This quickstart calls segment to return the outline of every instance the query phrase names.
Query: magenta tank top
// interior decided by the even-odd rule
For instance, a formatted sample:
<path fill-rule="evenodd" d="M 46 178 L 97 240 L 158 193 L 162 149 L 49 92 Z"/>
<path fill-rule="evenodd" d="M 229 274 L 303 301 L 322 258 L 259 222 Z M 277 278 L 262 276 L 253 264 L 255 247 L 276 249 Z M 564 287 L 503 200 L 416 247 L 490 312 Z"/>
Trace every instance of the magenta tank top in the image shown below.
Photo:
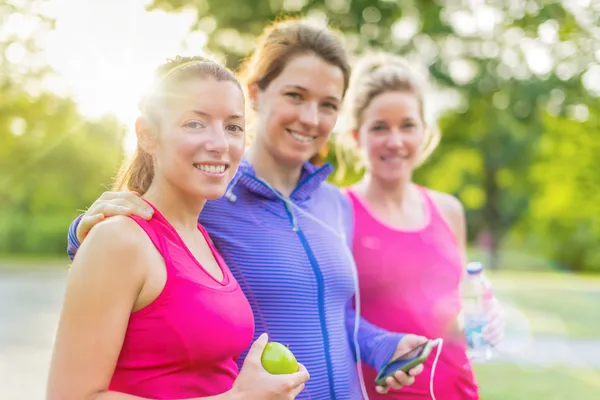
<path fill-rule="evenodd" d="M 413 333 L 431 338 L 444 338 L 443 349 L 434 375 L 434 390 L 437 398 L 447 400 L 469 400 L 478 399 L 478 391 L 466 352 L 466 345 L 460 336 L 452 333 L 455 329 L 455 323 L 461 307 L 459 285 L 463 269 L 460 252 L 454 235 L 425 189 L 418 187 L 426 206 L 427 224 L 419 230 L 401 230 L 388 225 L 374 216 L 367 208 L 365 203 L 353 191 L 348 191 L 354 215 L 353 250 L 359 275 L 361 310 L 362 317 L 374 324 L 391 331 Z M 431 399 L 429 385 L 432 365 L 435 354 L 435 349 L 424 365 L 424 372 L 416 378 L 414 384 L 399 391 L 382 395 L 374 391 L 375 385 L 366 385 L 371 399 L 399 399 L 406 400 Z M 366 382 L 374 382 L 377 372 L 368 366 L 362 365 Z"/>
<path fill-rule="evenodd" d="M 152 399 L 180 399 L 216 395 L 230 390 L 238 373 L 236 358 L 251 345 L 254 332 L 254 322 L 252 310 L 244 294 L 202 226 L 198 223 L 198 229 L 202 232 L 225 276 L 220 282 L 207 273 L 193 256 L 176 231 L 154 207 L 155 213 L 150 221 L 131 216 L 148 235 L 165 260 L 167 276 L 166 285 L 158 297 L 148 306 L 131 314 L 124 341 L 110 385 L 112 390 Z"/>

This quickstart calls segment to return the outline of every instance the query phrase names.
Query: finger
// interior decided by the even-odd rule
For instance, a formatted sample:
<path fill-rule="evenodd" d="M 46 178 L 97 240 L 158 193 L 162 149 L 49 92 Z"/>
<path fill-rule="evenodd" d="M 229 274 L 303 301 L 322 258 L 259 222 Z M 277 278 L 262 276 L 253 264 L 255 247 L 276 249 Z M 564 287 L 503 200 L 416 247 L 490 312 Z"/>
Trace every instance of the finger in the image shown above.
<path fill-rule="evenodd" d="M 409 371 L 409 376 L 414 377 L 422 373 L 424 369 L 423 363 L 413 368 Z"/>
<path fill-rule="evenodd" d="M 302 384 L 298 386 L 291 391 L 292 398 L 294 398 L 298 396 L 301 393 L 305 386 L 306 385 Z"/>
<path fill-rule="evenodd" d="M 127 215 L 133 214 L 143 218 L 150 219 L 154 211 L 151 206 L 139 197 L 134 195 L 131 193 L 126 193 L 126 195 L 108 199 L 100 199 L 93 204 L 87 212 L 92 214 L 105 213 L 108 206 L 113 205 L 124 207 L 130 209 Z"/>
<path fill-rule="evenodd" d="M 126 192 L 126 196 L 122 199 L 132 204 L 135 208 L 140 210 L 141 217 L 146 217 L 150 218 L 154 212 L 153 208 L 145 201 L 141 198 L 139 194 L 135 192 Z"/>
<path fill-rule="evenodd" d="M 411 349 L 427 342 L 428 338 L 421 336 L 410 334 L 406 334 L 400 341 L 403 345 L 410 348 Z"/>
<path fill-rule="evenodd" d="M 389 389 L 386 387 L 380 386 L 376 386 L 376 391 L 381 394 L 383 394 L 387 393 Z"/>
<path fill-rule="evenodd" d="M 106 217 L 102 214 L 94 214 L 96 215 L 85 216 L 82 218 L 77 228 L 77 237 L 80 242 L 87 236 L 89 232 L 92 228 L 94 226 Z"/>
<path fill-rule="evenodd" d="M 139 197 L 139 193 L 132 191 L 125 190 L 123 191 L 106 191 L 102 193 L 98 200 L 111 200 L 119 198 L 133 199 L 131 198 L 135 197 Z"/>
<path fill-rule="evenodd" d="M 301 364 L 299 364 L 299 371 L 295 373 L 286 376 L 289 380 L 290 378 L 294 387 L 298 386 L 305 383 L 305 382 L 309 380 L 310 376 L 308 372 L 305 367 Z"/>
<path fill-rule="evenodd" d="M 393 388 L 398 389 L 402 386 L 408 386 L 413 384 L 414 382 L 414 378 L 408 375 L 402 371 L 398 371 L 394 374 L 393 379 L 394 377 L 392 384 L 387 385 Z"/>
<path fill-rule="evenodd" d="M 260 360 L 265 347 L 268 342 L 268 336 L 266 333 L 262 333 L 252 345 L 249 350 L 247 355 L 246 360 Z"/>
<path fill-rule="evenodd" d="M 132 214 L 132 210 L 128 207 L 110 203 L 106 203 L 99 207 L 98 212 L 102 213 L 105 217 L 105 218 L 119 215 L 126 216 Z"/>
<path fill-rule="evenodd" d="M 386 383 L 387 389 L 388 391 L 392 389 L 397 390 L 401 389 L 403 385 L 401 385 L 403 384 L 394 378 L 396 377 L 389 377 L 386 379 Z"/>
<path fill-rule="evenodd" d="M 120 199 L 116 199 L 110 202 L 110 204 L 118 205 L 124 207 L 131 209 L 130 213 L 138 216 L 143 218 L 150 219 L 154 212 L 153 208 L 139 197 L 134 197 L 133 199 L 127 198 Z"/>

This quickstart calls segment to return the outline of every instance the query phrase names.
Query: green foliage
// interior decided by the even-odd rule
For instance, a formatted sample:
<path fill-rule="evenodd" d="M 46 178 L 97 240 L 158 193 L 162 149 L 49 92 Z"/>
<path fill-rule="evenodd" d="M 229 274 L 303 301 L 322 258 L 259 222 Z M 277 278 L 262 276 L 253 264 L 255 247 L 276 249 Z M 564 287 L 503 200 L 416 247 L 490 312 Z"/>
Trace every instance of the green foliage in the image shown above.
<path fill-rule="evenodd" d="M 419 183 L 457 195 L 466 206 L 471 241 L 482 231 L 491 233 L 492 267 L 496 267 L 498 250 L 504 242 L 535 244 L 534 248 L 575 269 L 600 269 L 600 258 L 591 244 L 599 240 L 598 222 L 588 219 L 597 216 L 589 196 L 600 190 L 600 180 L 586 180 L 585 187 L 575 186 L 584 171 L 593 171 L 599 162 L 593 158 L 578 159 L 578 154 L 571 152 L 559 158 L 565 163 L 558 167 L 552 159 L 564 146 L 571 147 L 548 120 L 559 115 L 563 132 L 576 133 L 580 122 L 568 116 L 571 106 L 583 103 L 598 109 L 597 101 L 582 87 L 582 77 L 590 65 L 597 62 L 592 52 L 586 49 L 598 48 L 599 43 L 590 32 L 599 20 L 599 9 L 589 5 L 584 8 L 565 1 L 523 1 L 496 0 L 477 4 L 458 0 L 417 1 L 327 0 L 281 0 L 240 3 L 232 0 L 200 0 L 192 3 L 175 0 L 155 0 L 149 8 L 176 11 L 188 7 L 196 7 L 198 15 L 197 29 L 208 33 L 208 49 L 224 55 L 229 65 L 234 68 L 253 49 L 253 40 L 270 21 L 287 16 L 304 15 L 325 21 L 344 33 L 349 51 L 356 54 L 372 47 L 402 54 L 426 66 L 438 87 L 451 90 L 461 100 L 444 112 L 440 122 L 444 140 L 429 162 L 417 171 L 415 178 Z M 352 151 L 342 150 L 336 140 L 331 140 L 327 159 L 339 168 L 331 180 L 341 185 L 351 184 L 360 178 L 362 170 L 353 166 L 357 159 Z M 567 208 L 563 202 L 562 216 L 547 213 L 542 216 L 538 211 L 540 204 L 557 202 L 556 196 L 573 200 Z M 565 180 L 572 182 L 564 186 L 556 183 L 548 172 L 559 167 Z M 595 128 L 590 126 L 586 146 L 596 148 L 599 141 L 592 133 Z M 557 246 L 555 241 L 568 242 L 569 246 Z M 577 208 L 577 212 L 569 215 L 568 208 Z M 545 64 L 535 63 L 540 58 L 547 59 Z"/>
<path fill-rule="evenodd" d="M 44 91 L 44 79 L 53 73 L 46 64 L 38 62 L 41 55 L 38 42 L 53 26 L 53 22 L 41 14 L 38 0 L 8 1 L 0 3 L 0 26 L 26 21 L 33 27 L 29 36 L 24 37 L 17 31 L 3 35 L 0 41 L 0 78 L 0 254 L 65 254 L 67 228 L 78 212 L 91 204 L 111 181 L 123 155 L 122 144 L 124 130 L 114 117 L 105 117 L 94 121 L 85 119 L 78 111 L 73 101 Z"/>
<path fill-rule="evenodd" d="M 114 118 L 108 117 L 95 121 L 88 121 L 78 114 L 76 106 L 72 101 L 47 94 L 35 98 L 23 93 L 3 93 L 1 98 L 0 131 L 0 253 L 64 253 L 66 230 L 78 211 L 91 204 L 104 189 L 103 185 L 110 183 L 123 156 L 121 143 L 124 131 Z"/>
<path fill-rule="evenodd" d="M 596 173 L 600 168 L 600 102 L 582 83 L 591 66 L 598 64 L 600 9 L 594 5 L 560 0 L 493 0 L 475 3 L 462 0 L 406 1 L 376 0 L 279 0 L 242 2 L 231 0 L 154 0 L 147 8 L 175 12 L 189 7 L 197 11 L 196 29 L 206 33 L 208 50 L 223 56 L 234 69 L 253 50 L 255 38 L 273 20 L 287 16 L 305 16 L 327 22 L 342 32 L 349 50 L 355 56 L 372 47 L 404 55 L 428 71 L 444 109 L 438 121 L 443 134 L 441 145 L 415 175 L 416 182 L 455 195 L 465 204 L 471 242 L 482 232 L 492 233 L 492 262 L 502 264 L 496 257 L 502 247 L 519 252 L 533 252 L 574 270 L 600 271 L 600 215 L 598 211 L 600 183 Z M 0 56 L 0 123 L 0 252 L 63 252 L 66 227 L 79 210 L 89 205 L 111 181 L 122 154 L 120 144 L 124 130 L 109 116 L 97 121 L 84 121 L 71 101 L 47 94 L 31 94 L 28 89 L 49 71 L 22 69 L 37 54 L 35 38 L 8 37 L 0 41 L 0 52 L 10 56 L 9 47 L 17 44 L 27 49 L 22 63 Z M 346 147 L 333 135 L 325 158 L 338 170 L 329 180 L 341 186 L 351 185 L 361 178 L 363 172 L 356 149 Z M 5 23 L 11 12 L 34 14 L 36 0 L 25 0 L 17 7 L 8 3 L 0 5 L 0 23 Z M 41 17 L 37 37 L 51 28 L 52 22 Z"/>

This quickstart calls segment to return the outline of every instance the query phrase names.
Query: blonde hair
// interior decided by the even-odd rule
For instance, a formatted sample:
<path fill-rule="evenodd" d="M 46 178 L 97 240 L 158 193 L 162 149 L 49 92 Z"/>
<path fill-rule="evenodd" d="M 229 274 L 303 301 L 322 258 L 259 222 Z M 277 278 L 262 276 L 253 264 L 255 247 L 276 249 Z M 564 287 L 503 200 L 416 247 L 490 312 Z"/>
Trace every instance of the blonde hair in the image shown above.
<path fill-rule="evenodd" d="M 360 128 L 364 111 L 376 97 L 384 93 L 392 91 L 410 92 L 416 96 L 419 102 L 421 118 L 425 124 L 427 136 L 421 148 L 418 165 L 421 165 L 436 148 L 440 140 L 440 133 L 435 124 L 426 118 L 424 99 L 426 88 L 426 82 L 423 76 L 416 72 L 403 58 L 387 53 L 372 53 L 364 56 L 359 60 L 353 69 L 345 102 L 345 109 L 349 125 L 347 132 L 350 134 Z M 352 144 L 356 142 L 351 139 Z"/>
<path fill-rule="evenodd" d="M 156 82 L 152 90 L 141 100 L 139 106 L 142 117 L 151 124 L 154 130 L 158 131 L 160 127 L 159 118 L 159 109 L 164 106 L 164 101 L 171 97 L 176 96 L 176 84 L 201 77 L 209 77 L 218 81 L 230 81 L 235 83 L 242 92 L 242 87 L 233 72 L 215 61 L 201 57 L 178 57 L 159 66 L 156 72 Z M 117 191 L 128 190 L 144 194 L 150 186 L 154 177 L 154 165 L 152 157 L 138 143 L 131 159 L 124 162 L 118 174 L 113 190 Z"/>

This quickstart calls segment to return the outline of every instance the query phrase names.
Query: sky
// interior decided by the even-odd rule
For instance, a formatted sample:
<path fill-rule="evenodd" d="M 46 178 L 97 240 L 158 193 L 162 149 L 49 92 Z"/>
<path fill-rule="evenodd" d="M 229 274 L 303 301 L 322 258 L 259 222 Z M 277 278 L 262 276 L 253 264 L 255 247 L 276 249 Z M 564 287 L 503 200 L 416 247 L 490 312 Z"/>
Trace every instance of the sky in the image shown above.
<path fill-rule="evenodd" d="M 192 25 L 196 20 L 196 10 L 192 7 L 180 13 L 166 13 L 162 11 L 147 12 L 144 7 L 150 0 L 47 0 L 44 8 L 56 21 L 56 29 L 43 39 L 46 60 L 59 75 L 61 89 L 77 101 L 82 114 L 93 117 L 108 113 L 116 115 L 131 131 L 138 112 L 137 103 L 144 88 L 148 86 L 155 67 L 169 57 L 176 55 L 202 55 L 206 38 L 203 33 L 189 33 Z M 498 22 L 498 16 L 481 0 L 470 0 L 475 6 L 476 16 L 458 12 L 451 15 L 452 23 L 468 34 L 471 30 L 484 32 Z M 552 62 L 545 48 L 537 43 L 532 43 L 526 57 L 532 70 L 542 73 L 551 68 Z M 458 60 L 450 66 L 454 77 L 469 80 L 472 74 L 466 64 Z M 556 37 L 553 25 L 548 23 L 541 35 L 547 47 L 551 47 Z M 600 68 L 586 79 L 600 88 Z M 134 134 L 128 134 L 125 145 L 128 150 L 135 146 Z M 406 35 L 412 36 L 414 30 L 399 23 L 396 28 L 407 30 Z M 26 30 L 26 24 L 19 20 L 16 24 L 22 30 Z M 444 105 L 453 101 L 451 97 L 442 96 Z M 437 111 L 442 106 L 432 105 Z M 9 0 L 17 3 L 24 0 Z"/>
<path fill-rule="evenodd" d="M 197 18 L 194 9 L 179 13 L 166 13 L 162 11 L 147 12 L 144 8 L 146 0 L 50 0 L 48 6 L 56 18 L 56 29 L 45 41 L 45 50 L 47 61 L 62 77 L 61 81 L 67 91 L 78 103 L 80 111 L 86 116 L 95 117 L 107 113 L 112 113 L 131 129 L 138 114 L 137 104 L 140 96 L 149 83 L 155 67 L 173 55 L 202 55 L 205 38 L 201 33 L 189 34 L 190 28 Z M 129 134 L 125 147 L 132 148 L 134 138 Z"/>

